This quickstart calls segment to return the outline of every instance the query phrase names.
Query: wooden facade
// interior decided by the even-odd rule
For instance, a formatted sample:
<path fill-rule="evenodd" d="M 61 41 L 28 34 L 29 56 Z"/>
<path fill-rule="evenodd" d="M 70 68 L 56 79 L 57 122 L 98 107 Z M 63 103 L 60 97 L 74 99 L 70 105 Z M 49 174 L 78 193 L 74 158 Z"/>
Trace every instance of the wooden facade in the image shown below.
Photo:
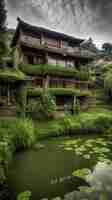
<path fill-rule="evenodd" d="M 18 19 L 18 25 L 16 29 L 15 35 L 12 42 L 12 48 L 13 46 L 15 50 L 14 53 L 14 64 L 16 68 L 20 64 L 25 64 L 26 66 L 30 64 L 31 64 L 33 68 L 37 64 L 49 64 L 54 66 L 62 66 L 66 68 L 71 68 L 79 70 L 81 65 L 89 64 L 88 63 L 93 60 L 92 59 L 90 55 L 84 54 L 84 53 L 81 49 L 80 44 L 85 40 L 81 39 L 80 39 L 60 33 L 46 29 L 41 27 L 37 27 L 30 25 L 26 23 L 20 19 Z M 32 80 L 31 85 L 34 88 L 41 88 L 45 89 L 50 88 L 65 88 L 78 89 L 83 90 L 88 89 L 88 81 L 82 81 L 82 82 L 74 79 L 74 78 L 59 76 L 54 76 L 48 74 L 48 75 L 44 76 L 44 77 L 39 75 L 31 76 Z M 67 103 L 68 104 L 74 101 L 73 95 L 72 95 L 68 97 L 67 96 L 59 95 L 61 96 L 56 99 L 58 106 L 60 103 L 63 105 Z"/>
<path fill-rule="evenodd" d="M 19 19 L 18 20 L 18 24 L 15 35 L 13 39 L 12 44 L 15 48 L 16 59 L 15 64 L 17 60 L 17 64 L 21 63 L 30 64 L 41 64 L 39 63 L 45 64 L 47 63 L 57 65 L 62 65 L 66 67 L 78 67 L 81 65 L 87 64 L 92 58 L 89 55 L 85 54 L 84 56 L 84 51 L 81 50 L 80 45 L 84 40 L 80 39 L 60 33 L 45 29 L 46 28 L 39 27 L 35 27 L 28 24 Z M 17 53 L 18 53 L 19 59 L 18 61 L 17 57 Z"/>

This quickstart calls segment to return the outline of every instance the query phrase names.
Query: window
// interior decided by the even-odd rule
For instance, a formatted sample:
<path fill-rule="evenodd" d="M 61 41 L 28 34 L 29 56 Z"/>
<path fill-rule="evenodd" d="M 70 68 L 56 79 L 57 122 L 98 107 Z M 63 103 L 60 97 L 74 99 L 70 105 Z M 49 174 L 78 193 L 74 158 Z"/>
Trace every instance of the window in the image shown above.
<path fill-rule="evenodd" d="M 34 57 L 32 55 L 28 55 L 27 57 L 28 61 L 28 64 L 34 64 Z"/>
<path fill-rule="evenodd" d="M 36 57 L 37 64 L 43 64 L 44 62 L 44 60 L 42 56 L 37 56 L 39 57 Z"/>
<path fill-rule="evenodd" d="M 67 62 L 67 67 L 74 67 L 74 62 L 69 60 Z"/>

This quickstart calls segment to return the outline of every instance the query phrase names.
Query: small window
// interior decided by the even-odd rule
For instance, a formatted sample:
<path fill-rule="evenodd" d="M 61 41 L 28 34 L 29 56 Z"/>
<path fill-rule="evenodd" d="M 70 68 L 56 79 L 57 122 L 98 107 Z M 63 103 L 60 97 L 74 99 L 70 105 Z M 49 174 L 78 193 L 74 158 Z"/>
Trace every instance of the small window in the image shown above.
<path fill-rule="evenodd" d="M 27 56 L 28 62 L 28 64 L 34 64 L 34 57 L 32 55 L 28 55 L 30 56 Z"/>
<path fill-rule="evenodd" d="M 11 62 L 7 62 L 7 67 L 12 68 L 13 68 L 13 63 Z"/>

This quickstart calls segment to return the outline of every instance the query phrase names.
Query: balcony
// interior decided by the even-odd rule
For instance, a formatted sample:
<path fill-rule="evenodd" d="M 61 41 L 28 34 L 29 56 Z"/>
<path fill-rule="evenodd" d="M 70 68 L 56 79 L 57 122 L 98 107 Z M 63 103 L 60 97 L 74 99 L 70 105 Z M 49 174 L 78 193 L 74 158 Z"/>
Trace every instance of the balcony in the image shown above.
<path fill-rule="evenodd" d="M 41 77 L 37 77 L 33 78 L 31 85 L 30 83 L 31 89 L 36 89 L 40 91 L 43 87 L 44 90 L 56 88 L 58 90 L 60 90 L 60 88 L 63 90 L 68 90 L 69 92 L 69 90 L 73 92 L 74 90 L 81 91 L 88 91 L 89 86 L 89 82 L 87 81 L 80 81 L 71 79 L 59 78 L 47 76 L 46 78 Z"/>
<path fill-rule="evenodd" d="M 83 50 L 82 48 L 78 47 L 63 46 L 59 48 L 58 46 L 51 44 L 47 44 L 47 43 L 42 41 L 38 38 L 30 37 L 32 36 L 27 36 L 23 35 L 21 38 L 21 44 L 22 44 L 26 46 L 40 50 L 44 50 L 46 51 L 55 53 L 60 54 L 66 56 L 79 57 L 88 58 L 92 58 L 94 55 L 94 53 L 91 53 L 91 52 L 87 50 Z"/>

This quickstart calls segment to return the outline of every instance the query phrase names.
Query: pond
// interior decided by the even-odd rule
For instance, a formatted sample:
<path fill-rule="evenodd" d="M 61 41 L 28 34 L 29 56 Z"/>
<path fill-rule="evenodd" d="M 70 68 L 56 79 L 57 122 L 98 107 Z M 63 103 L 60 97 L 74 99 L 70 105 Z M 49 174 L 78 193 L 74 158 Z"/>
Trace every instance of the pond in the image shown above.
<path fill-rule="evenodd" d="M 27 190 L 31 191 L 32 195 L 32 200 L 48 199 L 52 199 L 58 197 L 67 199 L 67 194 L 72 194 L 77 196 L 73 199 L 100 199 L 96 195 L 103 195 L 100 193 L 105 191 L 104 197 L 111 200 L 112 198 L 111 190 L 112 182 L 112 163 L 111 165 L 112 157 L 112 144 L 111 137 L 91 136 L 92 137 L 84 136 L 76 137 L 55 138 L 48 141 L 43 141 L 38 143 L 32 150 L 23 152 L 17 154 L 10 165 L 8 177 L 9 190 L 11 195 L 11 200 L 16 200 L 16 195 Z M 91 194 L 93 194 L 91 198 Z"/>

